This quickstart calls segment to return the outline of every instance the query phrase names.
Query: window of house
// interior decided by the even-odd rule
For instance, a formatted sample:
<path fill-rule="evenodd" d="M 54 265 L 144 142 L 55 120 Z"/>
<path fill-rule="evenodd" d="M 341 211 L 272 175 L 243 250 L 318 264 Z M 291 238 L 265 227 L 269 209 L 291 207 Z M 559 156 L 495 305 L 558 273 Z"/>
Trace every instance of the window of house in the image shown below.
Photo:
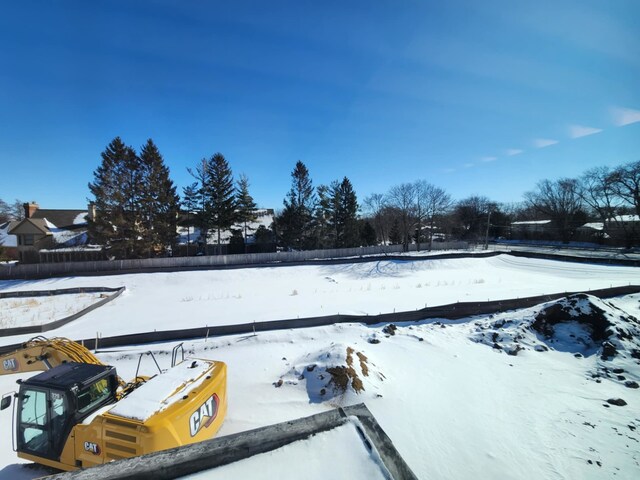
<path fill-rule="evenodd" d="M 34 245 L 34 234 L 25 234 L 23 237 L 23 244 L 29 246 Z"/>

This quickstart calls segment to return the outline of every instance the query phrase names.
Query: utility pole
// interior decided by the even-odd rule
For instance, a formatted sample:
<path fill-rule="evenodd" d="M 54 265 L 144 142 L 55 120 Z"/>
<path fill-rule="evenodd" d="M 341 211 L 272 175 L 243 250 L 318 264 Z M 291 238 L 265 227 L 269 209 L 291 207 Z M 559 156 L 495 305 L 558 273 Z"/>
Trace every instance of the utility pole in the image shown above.
<path fill-rule="evenodd" d="M 485 235 L 485 239 L 484 250 L 487 250 L 488 248 L 488 239 L 490 224 L 491 210 L 489 210 L 488 215 L 486 229 Z"/>

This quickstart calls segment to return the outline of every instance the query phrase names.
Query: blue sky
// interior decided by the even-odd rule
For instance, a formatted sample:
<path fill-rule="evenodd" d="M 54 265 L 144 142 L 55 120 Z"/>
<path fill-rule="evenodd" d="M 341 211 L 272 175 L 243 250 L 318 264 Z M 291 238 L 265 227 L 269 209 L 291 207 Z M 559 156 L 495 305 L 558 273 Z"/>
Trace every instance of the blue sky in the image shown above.
<path fill-rule="evenodd" d="M 0 21 L 0 199 L 36 200 L 43 208 L 83 208 L 89 195 L 87 186 L 107 144 L 116 136 L 138 149 L 150 136 L 157 143 L 180 190 L 191 181 L 185 168 L 220 150 L 227 158 L 235 174 L 246 173 L 259 206 L 280 208 L 290 185 L 290 173 L 298 158 L 307 164 L 315 185 L 349 176 L 360 198 L 402 182 L 424 179 L 449 191 L 456 200 L 478 193 L 503 202 L 517 201 L 541 179 L 576 176 L 591 167 L 640 160 L 640 3 L 635 0 L 523 1 L 410 1 L 314 2 L 76 1 L 25 1 L 5 3 Z"/>

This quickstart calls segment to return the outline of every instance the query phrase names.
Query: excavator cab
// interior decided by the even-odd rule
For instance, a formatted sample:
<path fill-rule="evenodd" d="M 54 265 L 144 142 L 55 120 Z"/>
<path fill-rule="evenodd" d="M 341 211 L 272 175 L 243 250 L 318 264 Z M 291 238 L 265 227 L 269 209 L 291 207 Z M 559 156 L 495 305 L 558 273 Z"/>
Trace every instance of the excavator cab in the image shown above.
<path fill-rule="evenodd" d="M 117 398 L 118 379 L 115 368 L 110 366 L 69 362 L 39 374 L 21 383 L 17 399 L 16 444 L 17 452 L 58 461 L 72 427 L 103 407 L 116 402 Z"/>

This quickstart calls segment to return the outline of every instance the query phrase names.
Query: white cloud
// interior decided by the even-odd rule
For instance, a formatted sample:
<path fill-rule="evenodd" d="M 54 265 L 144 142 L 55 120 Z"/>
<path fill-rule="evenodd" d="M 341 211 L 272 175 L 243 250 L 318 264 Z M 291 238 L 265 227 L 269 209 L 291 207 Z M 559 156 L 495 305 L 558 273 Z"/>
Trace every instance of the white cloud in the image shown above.
<path fill-rule="evenodd" d="M 472 163 L 466 163 L 462 166 L 464 166 L 464 168 L 471 168 L 475 165 Z"/>
<path fill-rule="evenodd" d="M 497 160 L 497 157 L 493 156 L 486 156 L 479 159 L 483 162 L 492 162 Z"/>
<path fill-rule="evenodd" d="M 578 125 L 569 125 L 569 136 L 574 139 L 602 132 L 602 129 L 597 128 L 593 127 Z"/>
<path fill-rule="evenodd" d="M 550 146 L 559 143 L 557 140 L 541 138 L 538 138 L 533 140 L 533 144 L 535 148 L 542 148 Z"/>
<path fill-rule="evenodd" d="M 442 169 L 441 171 L 446 174 L 454 173 L 457 170 L 453 168 L 444 168 L 446 169 Z"/>
<path fill-rule="evenodd" d="M 614 107 L 611 110 L 611 114 L 613 119 L 613 123 L 617 126 L 623 126 L 634 123 L 640 122 L 640 111 L 628 108 Z"/>
<path fill-rule="evenodd" d="M 523 150 L 519 149 L 507 149 L 505 152 L 507 156 L 512 156 L 517 155 L 523 153 Z"/>

